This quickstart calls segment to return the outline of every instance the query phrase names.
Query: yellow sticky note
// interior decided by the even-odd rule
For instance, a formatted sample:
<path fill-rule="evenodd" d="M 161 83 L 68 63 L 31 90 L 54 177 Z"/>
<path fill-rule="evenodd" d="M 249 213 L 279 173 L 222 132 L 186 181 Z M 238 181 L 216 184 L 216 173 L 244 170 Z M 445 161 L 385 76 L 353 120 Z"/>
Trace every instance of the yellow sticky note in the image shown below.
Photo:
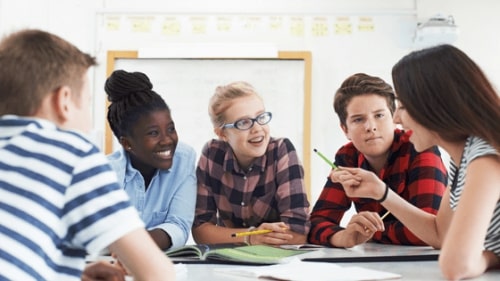
<path fill-rule="evenodd" d="M 295 36 L 300 37 L 304 36 L 304 19 L 301 17 L 292 17 L 291 20 L 290 30 L 292 35 Z"/>
<path fill-rule="evenodd" d="M 166 17 L 163 22 L 162 25 L 162 33 L 166 35 L 177 35 L 179 34 L 181 29 L 181 25 L 177 17 Z"/>
<path fill-rule="evenodd" d="M 358 30 L 362 32 L 370 32 L 374 31 L 375 27 L 372 17 L 359 17 L 358 26 Z"/>
<path fill-rule="evenodd" d="M 327 36 L 328 34 L 328 19 L 324 17 L 315 17 L 314 19 L 313 17 L 312 28 L 312 35 L 315 36 L 320 37 Z"/>
<path fill-rule="evenodd" d="M 334 25 L 335 29 L 335 34 L 340 35 L 347 35 L 352 34 L 352 24 L 349 17 L 337 17 L 336 21 Z"/>
<path fill-rule="evenodd" d="M 134 32 L 150 33 L 152 28 L 152 22 L 153 18 L 151 17 L 144 17 L 139 16 L 135 17 L 129 17 L 130 22 L 131 26 L 131 30 Z"/>
<path fill-rule="evenodd" d="M 108 31 L 116 31 L 120 30 L 120 17 L 116 16 L 108 16 L 107 18 L 106 16 L 105 26 Z"/>

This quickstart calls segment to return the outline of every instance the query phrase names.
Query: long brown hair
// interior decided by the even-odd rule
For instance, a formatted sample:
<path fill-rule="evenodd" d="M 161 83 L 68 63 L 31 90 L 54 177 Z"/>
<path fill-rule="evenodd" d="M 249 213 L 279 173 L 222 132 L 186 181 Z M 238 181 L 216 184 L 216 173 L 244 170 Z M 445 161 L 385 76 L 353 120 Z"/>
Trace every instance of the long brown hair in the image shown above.
<path fill-rule="evenodd" d="M 413 52 L 407 55 L 394 65 L 392 72 L 393 84 L 398 98 L 415 121 L 427 128 L 437 133 L 446 141 L 462 141 L 471 135 L 481 137 L 500 151 L 500 98 L 486 76 L 477 64 L 463 52 L 455 47 L 445 44 Z"/>

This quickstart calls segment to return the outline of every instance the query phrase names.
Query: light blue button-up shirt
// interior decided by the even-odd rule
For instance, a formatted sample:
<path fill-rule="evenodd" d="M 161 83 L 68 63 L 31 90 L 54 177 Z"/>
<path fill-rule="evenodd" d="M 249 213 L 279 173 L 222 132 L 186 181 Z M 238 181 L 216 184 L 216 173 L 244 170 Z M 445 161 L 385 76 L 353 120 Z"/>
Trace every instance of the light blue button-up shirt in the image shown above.
<path fill-rule="evenodd" d="M 130 197 L 131 202 L 136 208 L 140 216 L 144 222 L 148 230 L 160 228 L 167 232 L 171 238 L 173 248 L 179 247 L 185 245 L 189 237 L 193 221 L 196 201 L 196 180 L 195 169 L 196 153 L 193 148 L 179 141 L 174 154 L 172 167 L 168 170 L 157 170 L 150 183 L 149 187 L 145 190 L 145 183 L 143 178 L 139 171 L 132 167 L 129 156 L 122 148 L 107 156 L 110 161 L 111 165 L 117 174 L 119 182 Z"/>

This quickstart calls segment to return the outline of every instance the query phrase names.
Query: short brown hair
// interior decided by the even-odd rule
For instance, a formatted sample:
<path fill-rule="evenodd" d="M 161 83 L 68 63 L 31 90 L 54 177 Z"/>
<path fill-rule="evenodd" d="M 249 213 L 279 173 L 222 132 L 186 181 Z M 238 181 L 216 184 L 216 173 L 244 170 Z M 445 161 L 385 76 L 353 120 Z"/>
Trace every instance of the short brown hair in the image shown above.
<path fill-rule="evenodd" d="M 88 68 L 96 64 L 95 58 L 82 52 L 76 47 L 62 38 L 47 32 L 35 29 L 26 29 L 11 34 L 4 38 L 0 43 L 0 115 L 11 114 L 22 116 L 29 116 L 35 114 L 45 96 L 63 86 L 68 86 L 76 95 L 80 94 L 83 86 L 83 77 Z"/>
<path fill-rule="evenodd" d="M 378 95 L 386 99 L 389 110 L 393 114 L 395 110 L 395 96 L 393 88 L 381 78 L 361 73 L 357 73 L 350 76 L 344 81 L 336 92 L 334 99 L 333 107 L 339 118 L 342 125 L 346 126 L 347 112 L 347 107 L 352 98 L 362 95 L 371 94 Z"/>

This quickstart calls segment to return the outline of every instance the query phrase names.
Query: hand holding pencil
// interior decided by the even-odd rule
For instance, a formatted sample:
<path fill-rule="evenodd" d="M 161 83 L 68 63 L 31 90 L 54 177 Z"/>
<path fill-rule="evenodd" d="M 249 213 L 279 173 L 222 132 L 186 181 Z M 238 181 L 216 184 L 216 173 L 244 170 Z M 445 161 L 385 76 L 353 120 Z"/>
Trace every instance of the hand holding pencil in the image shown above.
<path fill-rule="evenodd" d="M 273 230 L 267 229 L 262 229 L 260 230 L 253 230 L 241 232 L 238 232 L 231 234 L 231 237 L 241 237 L 245 236 L 254 235 L 265 234 L 273 232 Z"/>
<path fill-rule="evenodd" d="M 289 239 L 293 239 L 293 234 L 287 233 L 288 227 L 285 223 L 281 222 L 274 223 L 263 223 L 257 228 L 253 229 L 249 229 L 245 231 L 235 232 L 231 234 L 231 237 L 244 237 L 243 241 L 248 244 L 254 245 L 257 244 L 266 244 L 275 245 L 284 244 L 288 244 Z"/>

